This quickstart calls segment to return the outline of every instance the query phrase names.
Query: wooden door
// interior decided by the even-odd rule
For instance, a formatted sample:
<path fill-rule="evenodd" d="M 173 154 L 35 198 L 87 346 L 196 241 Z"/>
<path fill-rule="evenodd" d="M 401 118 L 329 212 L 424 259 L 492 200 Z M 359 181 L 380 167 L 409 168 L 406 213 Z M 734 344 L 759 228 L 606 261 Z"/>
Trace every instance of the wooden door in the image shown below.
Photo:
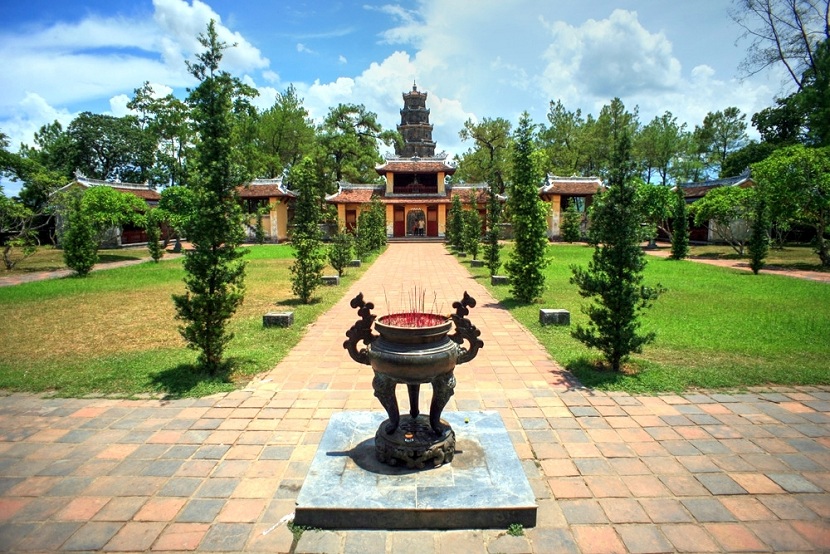
<path fill-rule="evenodd" d="M 405 217 L 404 206 L 394 206 L 394 214 L 393 237 L 405 237 L 406 233 Z"/>
<path fill-rule="evenodd" d="M 427 210 L 427 220 L 426 235 L 430 237 L 438 237 L 438 213 L 437 206 L 429 206 Z"/>

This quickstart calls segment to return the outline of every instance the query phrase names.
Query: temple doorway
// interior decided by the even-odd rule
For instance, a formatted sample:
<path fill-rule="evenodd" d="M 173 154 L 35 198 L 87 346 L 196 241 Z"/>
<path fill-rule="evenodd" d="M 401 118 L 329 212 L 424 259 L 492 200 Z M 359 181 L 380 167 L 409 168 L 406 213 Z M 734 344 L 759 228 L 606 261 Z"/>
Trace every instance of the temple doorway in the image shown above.
<path fill-rule="evenodd" d="M 416 236 L 414 237 L 426 236 L 426 218 L 423 210 L 419 209 L 411 209 L 407 215 L 407 225 L 406 230 L 408 236 Z"/>

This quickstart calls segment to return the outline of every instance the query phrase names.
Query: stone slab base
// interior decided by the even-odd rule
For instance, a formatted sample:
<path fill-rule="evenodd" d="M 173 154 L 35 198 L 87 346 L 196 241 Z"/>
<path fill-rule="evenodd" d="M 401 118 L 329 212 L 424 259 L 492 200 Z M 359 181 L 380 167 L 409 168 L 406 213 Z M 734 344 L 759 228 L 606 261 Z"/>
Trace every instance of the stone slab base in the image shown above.
<path fill-rule="evenodd" d="M 338 275 L 335 275 L 331 276 L 322 276 L 322 282 L 324 285 L 331 286 L 335 286 L 339 285 L 340 281 L 340 277 Z"/>
<path fill-rule="evenodd" d="M 266 327 L 278 326 L 279 327 L 288 327 L 294 324 L 294 314 L 293 310 L 288 312 L 269 312 L 263 315 L 263 325 Z"/>
<path fill-rule="evenodd" d="M 495 412 L 444 412 L 443 417 L 454 429 L 456 436 L 456 451 L 452 463 L 436 468 L 416 470 L 382 464 L 375 457 L 374 434 L 387 414 L 379 412 L 342 412 L 333 414 L 321 441 L 297 500 L 295 524 L 326 529 L 435 529 L 506 528 L 515 522 L 525 527 L 535 527 L 537 508 L 534 495 L 499 414 Z"/>
<path fill-rule="evenodd" d="M 491 277 L 491 285 L 505 285 L 509 284 L 509 277 L 507 276 L 494 275 L 492 276 Z"/>
<path fill-rule="evenodd" d="M 541 324 L 546 325 L 570 325 L 570 313 L 568 310 L 560 309 L 540 309 L 539 319 Z"/>

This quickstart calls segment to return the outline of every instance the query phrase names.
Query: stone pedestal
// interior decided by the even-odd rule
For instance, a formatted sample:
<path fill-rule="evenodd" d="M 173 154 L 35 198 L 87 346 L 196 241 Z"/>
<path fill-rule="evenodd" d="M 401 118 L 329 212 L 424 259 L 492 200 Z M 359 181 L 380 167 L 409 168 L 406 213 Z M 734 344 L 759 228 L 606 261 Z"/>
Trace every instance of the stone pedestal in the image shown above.
<path fill-rule="evenodd" d="M 471 267 L 483 267 L 484 265 L 484 261 L 482 260 L 472 260 L 471 263 Z"/>
<path fill-rule="evenodd" d="M 263 326 L 268 327 L 288 327 L 292 325 L 294 321 L 294 314 L 293 310 L 288 312 L 272 312 L 266 313 L 263 317 Z"/>
<path fill-rule="evenodd" d="M 491 276 L 491 285 L 505 285 L 509 284 L 509 277 L 507 276 L 498 275 L 495 275 Z"/>
<path fill-rule="evenodd" d="M 348 265 L 350 267 L 360 267 L 361 265 L 361 260 L 357 259 L 353 260 L 351 260 Z"/>
<path fill-rule="evenodd" d="M 329 286 L 335 286 L 339 285 L 340 281 L 340 277 L 338 275 L 335 275 L 331 276 L 323 276 L 322 279 L 323 284 Z"/>
<path fill-rule="evenodd" d="M 568 310 L 560 309 L 540 309 L 539 318 L 541 325 L 570 325 L 570 314 Z"/>

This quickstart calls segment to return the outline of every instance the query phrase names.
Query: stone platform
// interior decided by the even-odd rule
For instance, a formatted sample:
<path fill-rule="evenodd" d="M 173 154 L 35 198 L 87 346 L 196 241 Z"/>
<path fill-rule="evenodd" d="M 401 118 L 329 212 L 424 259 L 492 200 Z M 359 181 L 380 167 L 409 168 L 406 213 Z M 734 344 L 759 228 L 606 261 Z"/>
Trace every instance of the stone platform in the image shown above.
<path fill-rule="evenodd" d="M 443 417 L 454 428 L 457 439 L 453 463 L 430 469 L 414 470 L 382 464 L 375 459 L 374 435 L 387 414 L 381 412 L 342 412 L 333 414 L 321 441 L 297 500 L 295 524 L 326 529 L 433 529 L 506 528 L 515 522 L 525 527 L 535 527 L 537 507 L 534 496 L 499 413 L 490 411 L 444 412 Z"/>

